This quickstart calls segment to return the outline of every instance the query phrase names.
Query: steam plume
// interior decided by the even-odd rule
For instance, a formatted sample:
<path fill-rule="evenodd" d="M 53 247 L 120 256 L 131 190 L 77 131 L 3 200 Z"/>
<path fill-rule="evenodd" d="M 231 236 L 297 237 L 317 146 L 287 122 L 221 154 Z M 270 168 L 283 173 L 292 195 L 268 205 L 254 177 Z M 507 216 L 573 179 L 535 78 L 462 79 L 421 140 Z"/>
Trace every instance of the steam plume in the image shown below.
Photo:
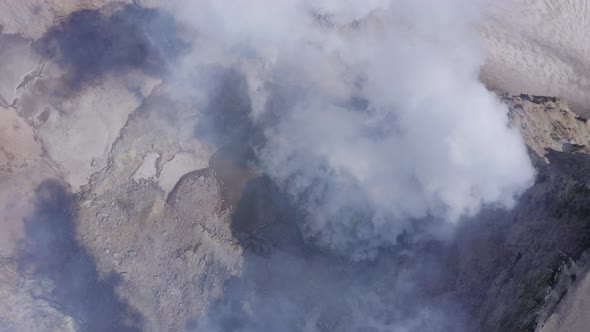
<path fill-rule="evenodd" d="M 225 65 L 241 68 L 247 78 L 253 103 L 251 118 L 264 131 L 266 142 L 257 146 L 262 166 L 306 214 L 304 228 L 307 236 L 321 245 L 354 259 L 373 258 L 380 248 L 395 243 L 397 236 L 417 221 L 434 219 L 454 222 L 465 216 L 473 216 L 485 205 L 512 206 L 516 197 L 531 184 L 534 173 L 517 129 L 508 127 L 507 110 L 477 79 L 485 55 L 475 35 L 475 27 L 483 13 L 484 1 L 448 0 L 444 1 L 422 0 L 409 2 L 396 0 L 352 1 L 250 1 L 239 0 L 230 2 L 199 1 L 192 5 L 183 4 L 181 17 L 198 30 L 200 62 L 222 59 Z M 269 103 L 277 93 L 283 96 L 283 103 Z"/>

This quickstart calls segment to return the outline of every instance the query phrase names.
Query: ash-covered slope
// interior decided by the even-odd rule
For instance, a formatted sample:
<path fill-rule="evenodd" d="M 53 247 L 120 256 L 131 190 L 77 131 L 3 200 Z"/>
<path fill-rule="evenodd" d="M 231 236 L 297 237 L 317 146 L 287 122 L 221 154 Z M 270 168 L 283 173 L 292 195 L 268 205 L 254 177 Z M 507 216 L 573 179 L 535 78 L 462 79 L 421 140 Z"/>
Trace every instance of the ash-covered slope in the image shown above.
<path fill-rule="evenodd" d="M 480 30 L 485 42 L 487 51 L 487 59 L 481 74 L 482 80 L 491 87 L 515 93 L 525 93 L 550 96 L 559 96 L 568 100 L 573 109 L 585 116 L 589 115 L 590 98 L 588 92 L 590 85 L 590 64 L 588 60 L 590 52 L 590 39 L 587 32 L 590 27 L 590 1 L 584 0 L 509 0 L 505 1 L 489 1 L 490 12 L 487 21 Z"/>

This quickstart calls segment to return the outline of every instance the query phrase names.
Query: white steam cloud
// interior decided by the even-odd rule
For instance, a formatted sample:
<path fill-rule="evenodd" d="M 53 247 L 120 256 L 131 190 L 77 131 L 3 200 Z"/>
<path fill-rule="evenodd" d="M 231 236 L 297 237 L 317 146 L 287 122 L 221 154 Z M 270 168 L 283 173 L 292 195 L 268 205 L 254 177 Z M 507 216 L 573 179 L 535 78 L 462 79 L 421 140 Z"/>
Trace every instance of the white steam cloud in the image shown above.
<path fill-rule="evenodd" d="M 476 28 L 485 5 L 484 1 L 462 0 L 374 0 L 370 1 L 310 0 L 237 0 L 182 2 L 181 16 L 198 30 L 200 61 L 241 68 L 247 78 L 253 106 L 251 118 L 264 129 L 266 142 L 257 148 L 263 168 L 306 214 L 304 228 L 306 235 L 321 245 L 355 259 L 373 257 L 381 247 L 396 243 L 396 238 L 417 220 L 436 219 L 452 222 L 466 216 L 474 216 L 484 205 L 513 206 L 516 197 L 532 183 L 534 174 L 523 143 L 516 129 L 508 127 L 507 108 L 479 82 L 478 77 L 485 55 L 477 39 Z M 279 89 L 288 101 L 278 106 L 269 107 L 268 98 Z M 274 121 L 268 123 L 268 113 L 272 113 Z"/>

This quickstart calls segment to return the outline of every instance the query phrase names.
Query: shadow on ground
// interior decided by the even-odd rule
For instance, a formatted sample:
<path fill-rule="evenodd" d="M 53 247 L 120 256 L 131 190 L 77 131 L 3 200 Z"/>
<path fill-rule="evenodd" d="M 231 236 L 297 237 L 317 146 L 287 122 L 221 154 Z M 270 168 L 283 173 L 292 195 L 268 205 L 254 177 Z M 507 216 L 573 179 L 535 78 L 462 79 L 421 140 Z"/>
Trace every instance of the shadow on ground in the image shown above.
<path fill-rule="evenodd" d="M 38 293 L 34 297 L 41 297 L 63 313 L 74 318 L 82 331 L 141 331 L 142 317 L 125 303 L 117 298 L 115 289 L 120 281 L 117 275 L 111 275 L 105 279 L 100 278 L 93 257 L 75 240 L 75 227 L 72 214 L 75 207 L 74 197 L 59 183 L 54 181 L 44 181 L 35 191 L 35 210 L 25 221 L 26 239 L 20 244 L 17 256 L 20 273 L 40 285 Z"/>
<path fill-rule="evenodd" d="M 178 28 L 173 17 L 162 10 L 140 8 L 130 4 L 111 14 L 105 10 L 82 10 L 75 12 L 63 19 L 60 23 L 48 30 L 44 36 L 33 44 L 34 48 L 42 57 L 54 59 L 57 63 L 68 71 L 66 78 L 70 86 L 77 87 L 96 80 L 106 73 L 117 74 L 125 73 L 128 69 L 139 69 L 150 75 L 157 76 L 163 74 L 173 60 L 188 48 L 188 44 L 178 37 Z"/>
<path fill-rule="evenodd" d="M 199 69 L 197 73 L 197 84 L 205 89 L 208 99 L 206 104 L 202 111 L 202 117 L 195 130 L 196 137 L 207 140 L 219 148 L 231 145 L 233 149 L 237 148 L 244 152 L 248 148 L 260 145 L 264 142 L 263 128 L 256 124 L 251 117 L 252 105 L 249 94 L 248 83 L 245 76 L 238 70 L 225 68 L 218 66 L 208 66 Z"/>

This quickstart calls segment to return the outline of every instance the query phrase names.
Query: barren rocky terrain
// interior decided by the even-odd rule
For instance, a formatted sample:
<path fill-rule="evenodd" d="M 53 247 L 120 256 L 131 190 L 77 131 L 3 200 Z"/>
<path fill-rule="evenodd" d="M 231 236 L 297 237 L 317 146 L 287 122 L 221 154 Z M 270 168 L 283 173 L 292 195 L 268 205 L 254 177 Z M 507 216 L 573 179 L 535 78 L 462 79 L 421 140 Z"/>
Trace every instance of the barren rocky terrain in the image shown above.
<path fill-rule="evenodd" d="M 316 245 L 300 222 L 304 214 L 257 163 L 256 149 L 264 133 L 250 118 L 259 108 L 283 106 L 291 101 L 277 93 L 266 103 L 259 102 L 267 86 L 257 86 L 251 77 L 265 76 L 264 65 L 252 59 L 235 65 L 236 69 L 206 64 L 216 53 L 204 55 L 203 84 L 220 81 L 206 101 L 198 95 L 180 96 L 169 74 L 190 47 L 184 34 L 191 33 L 156 1 L 0 1 L 0 331 L 381 331 L 375 322 L 394 321 L 406 331 L 539 331 L 582 330 L 587 320 L 579 311 L 587 308 L 590 187 L 590 123 L 587 116 L 586 78 L 585 59 L 568 45 L 541 43 L 521 29 L 517 39 L 501 19 L 504 8 L 498 7 L 481 31 L 490 52 L 480 77 L 508 108 L 509 127 L 519 129 L 536 172 L 534 184 L 518 199 L 512 210 L 488 205 L 477 215 L 464 217 L 447 236 L 423 236 L 420 224 L 399 236 L 396 244 L 383 250 L 373 262 L 349 260 Z M 516 51 L 524 60 L 549 52 L 548 63 L 559 62 L 544 83 L 520 63 L 506 63 Z M 351 108 L 363 109 L 363 99 L 353 99 Z M 416 315 L 427 319 L 405 320 Z M 441 318 L 457 312 L 453 319 Z M 551 36 L 550 29 L 539 36 Z M 571 82 L 559 83 L 564 76 Z"/>

